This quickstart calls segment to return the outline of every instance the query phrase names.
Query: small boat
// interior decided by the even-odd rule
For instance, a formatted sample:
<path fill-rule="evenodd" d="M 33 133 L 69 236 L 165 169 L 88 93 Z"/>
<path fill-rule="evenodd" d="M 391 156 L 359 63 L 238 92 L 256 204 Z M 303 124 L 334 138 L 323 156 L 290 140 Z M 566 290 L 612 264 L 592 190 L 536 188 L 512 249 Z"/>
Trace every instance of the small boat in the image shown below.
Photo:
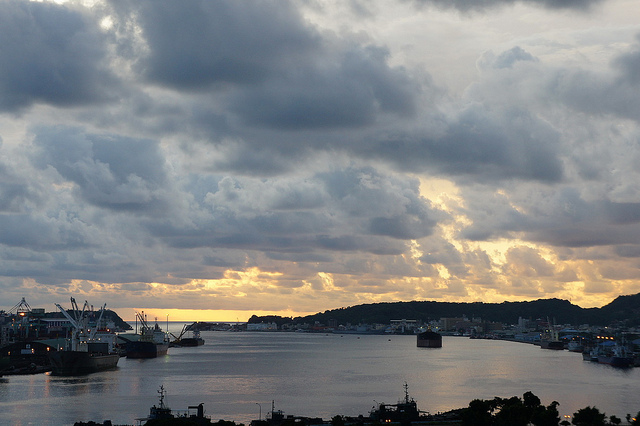
<path fill-rule="evenodd" d="M 432 331 L 429 329 L 421 333 L 417 334 L 417 347 L 440 348 L 442 347 L 442 335 L 438 333 Z"/>
<path fill-rule="evenodd" d="M 75 299 L 71 298 L 73 316 L 58 304 L 55 304 L 72 325 L 71 338 L 66 341 L 65 347 L 49 352 L 49 358 L 53 375 L 73 376 L 89 374 L 100 371 L 116 368 L 120 355 L 114 350 L 115 342 L 115 333 L 112 340 L 108 341 L 105 337 L 96 338 L 97 327 L 92 333 L 88 326 L 88 302 L 85 301 L 82 311 L 79 310 Z M 105 310 L 106 304 L 101 309 L 99 323 Z"/>

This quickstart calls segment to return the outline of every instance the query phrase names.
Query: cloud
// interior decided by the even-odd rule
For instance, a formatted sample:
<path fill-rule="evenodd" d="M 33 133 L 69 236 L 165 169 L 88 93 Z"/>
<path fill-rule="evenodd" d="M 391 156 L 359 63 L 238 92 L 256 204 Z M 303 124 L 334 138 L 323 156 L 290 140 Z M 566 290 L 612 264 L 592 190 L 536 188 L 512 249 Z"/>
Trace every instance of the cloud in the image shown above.
<path fill-rule="evenodd" d="M 233 110 L 244 120 L 251 124 L 283 129 L 306 129 L 342 127 L 356 127 L 373 124 L 381 113 L 392 113 L 399 116 L 410 116 L 415 112 L 414 95 L 420 86 L 409 77 L 404 70 L 390 68 L 386 62 L 388 54 L 384 49 L 372 46 L 364 48 L 358 46 L 331 56 L 318 52 L 323 56 L 321 62 L 316 58 L 284 71 L 254 90 L 245 90 L 230 99 Z"/>
<path fill-rule="evenodd" d="M 297 178 L 271 180 L 223 177 L 217 180 L 198 183 L 189 190 L 202 194 L 201 185 L 207 185 L 206 195 L 198 197 L 201 201 L 198 215 L 193 215 L 187 228 L 176 227 L 163 221 L 148 221 L 149 231 L 174 247 L 196 247 L 229 248 L 289 253 L 309 253 L 310 257 L 323 255 L 322 250 L 400 254 L 404 250 L 402 242 L 394 243 L 387 239 L 407 240 L 425 237 L 432 232 L 438 215 L 424 198 L 420 197 L 417 182 L 383 174 L 371 168 L 352 168 Z"/>
<path fill-rule="evenodd" d="M 437 130 L 418 128 L 412 132 L 397 130 L 376 136 L 371 136 L 371 140 L 354 147 L 355 153 L 368 157 L 387 160 L 399 168 L 419 172 L 441 173 L 450 176 L 491 181 L 511 178 L 552 182 L 562 180 L 563 168 L 556 149 L 558 134 L 552 127 L 522 108 L 491 108 L 475 103 L 459 111 L 455 116 L 443 118 Z"/>
<path fill-rule="evenodd" d="M 107 67 L 105 41 L 92 20 L 82 9 L 42 2 L 7 0 L 0 9 L 0 39 L 4 40 L 0 45 L 0 111 L 17 112 L 36 103 L 44 103 L 64 107 L 88 104 L 106 100 L 112 96 L 108 90 L 114 82 L 114 77 Z"/>
<path fill-rule="evenodd" d="M 163 191 L 166 180 L 164 159 L 156 142 L 113 135 L 103 135 L 87 134 L 78 128 L 48 127 L 35 129 L 36 135 L 34 142 L 36 150 L 33 155 L 33 162 L 41 168 L 52 167 L 65 179 L 75 183 L 83 199 L 91 204 L 116 210 L 140 211 L 153 210 L 157 215 L 170 204 Z"/>
<path fill-rule="evenodd" d="M 542 6 L 551 9 L 566 9 L 587 10 L 595 4 L 602 2 L 604 0 L 412 0 L 416 3 L 422 5 L 432 4 L 438 7 L 449 8 L 454 8 L 465 12 L 469 11 L 484 10 L 500 7 L 517 3 L 530 4 L 536 6 Z"/>
<path fill-rule="evenodd" d="M 36 205 L 39 203 L 39 198 L 38 191 L 31 187 L 29 185 L 11 165 L 0 163 L 0 181 L 3 183 L 0 186 L 0 213 L 17 213 L 23 211 L 24 206 L 29 204 Z"/>
<path fill-rule="evenodd" d="M 120 50 L 136 52 L 132 67 L 150 83 L 180 91 L 208 91 L 212 97 L 222 97 L 226 106 L 247 124 L 282 129 L 301 129 L 361 126 L 375 122 L 378 113 L 388 113 L 404 116 L 414 114 L 414 95 L 419 88 L 402 67 L 391 68 L 387 63 L 389 54 L 386 48 L 373 45 L 362 47 L 361 43 L 321 33 L 307 23 L 291 3 L 281 2 L 276 6 L 268 2 L 255 2 L 250 5 L 234 2 L 213 2 L 199 1 L 154 3 L 145 1 L 127 4 L 112 3 L 116 16 L 133 31 L 120 38 L 131 47 Z M 141 31 L 141 40 L 133 33 L 137 28 Z"/>
<path fill-rule="evenodd" d="M 320 310 L 357 303 L 425 298 L 477 300 L 554 296 L 598 304 L 583 288 L 614 292 L 633 288 L 640 223 L 638 89 L 638 41 L 629 36 L 628 1 L 423 1 L 434 9 L 415 8 L 415 3 L 302 3 L 173 1 L 158 3 L 146 1 L 97 3 L 90 8 L 72 4 L 7 1 L 0 12 L 0 35 L 11 43 L 0 44 L 0 260 L 4 286 L 57 297 L 64 292 L 128 295 L 117 303 L 137 303 L 241 309 L 301 307 Z M 606 19 L 587 13 L 598 3 Z"/>
<path fill-rule="evenodd" d="M 634 50 L 620 55 L 613 60 L 613 65 L 621 71 L 621 80 L 631 85 L 636 85 L 640 84 L 640 35 L 636 36 L 638 42 L 636 45 Z"/>
<path fill-rule="evenodd" d="M 466 198 L 469 203 L 466 213 L 473 223 L 462 231 L 463 237 L 475 240 L 493 240 L 501 238 L 515 238 L 520 234 L 527 240 L 559 247 L 589 247 L 609 245 L 632 244 L 640 235 L 640 203 L 619 203 L 606 200 L 585 200 L 575 188 L 567 186 L 563 188 L 548 189 L 544 191 L 537 189 L 528 192 L 521 188 L 521 193 L 509 196 L 504 194 L 494 196 L 490 209 L 488 204 L 470 197 Z"/>
<path fill-rule="evenodd" d="M 135 62 L 135 69 L 149 81 L 176 89 L 196 90 L 215 85 L 255 85 L 291 66 L 308 59 L 308 55 L 316 49 L 320 41 L 318 35 L 306 27 L 296 9 L 288 2 L 281 2 L 276 6 L 270 2 L 258 1 L 248 5 L 231 1 L 215 2 L 190 0 L 165 2 L 141 1 L 132 3 L 110 2 L 111 6 L 121 21 L 132 23 L 127 29 L 134 32 L 141 29 L 144 46 L 139 52 L 134 42 L 138 39 L 132 34 L 126 34 L 130 43 L 126 51 L 142 54 Z"/>
<path fill-rule="evenodd" d="M 492 68 L 498 69 L 511 68 L 517 63 L 521 61 L 538 61 L 535 57 L 520 47 L 516 46 L 511 49 L 501 53 L 497 57 L 491 52 L 486 52 L 477 63 L 478 66 L 483 69 Z"/>

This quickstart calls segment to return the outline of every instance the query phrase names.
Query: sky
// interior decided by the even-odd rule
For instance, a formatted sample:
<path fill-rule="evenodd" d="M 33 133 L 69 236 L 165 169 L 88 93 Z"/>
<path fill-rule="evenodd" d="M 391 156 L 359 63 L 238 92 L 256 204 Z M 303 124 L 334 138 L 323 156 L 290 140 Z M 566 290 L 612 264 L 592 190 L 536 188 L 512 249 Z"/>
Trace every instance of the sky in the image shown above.
<path fill-rule="evenodd" d="M 24 297 L 30 306 L 55 311 L 54 302 L 70 308 L 69 297 L 114 310 L 130 321 L 139 310 L 163 320 L 244 321 L 252 315 L 298 316 L 366 303 L 424 300 L 455 302 L 495 302 L 561 298 L 583 307 L 601 307 L 619 296 L 640 293 L 640 11 L 635 0 L 481 0 L 119 1 L 63 2 L 0 0 L 0 309 L 9 310 Z"/>

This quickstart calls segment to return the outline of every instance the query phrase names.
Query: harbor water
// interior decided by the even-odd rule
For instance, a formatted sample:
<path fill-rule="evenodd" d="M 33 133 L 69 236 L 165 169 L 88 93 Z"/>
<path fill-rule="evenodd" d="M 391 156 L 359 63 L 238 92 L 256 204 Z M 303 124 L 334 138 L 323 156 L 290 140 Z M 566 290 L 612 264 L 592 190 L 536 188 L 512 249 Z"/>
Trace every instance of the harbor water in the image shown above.
<path fill-rule="evenodd" d="M 163 385 L 167 393 L 165 402 L 174 410 L 186 410 L 188 406 L 204 403 L 206 414 L 214 420 L 222 419 L 245 423 L 266 416 L 272 405 L 288 414 L 329 419 L 337 414 L 353 416 L 366 415 L 376 403 L 396 403 L 404 394 L 404 382 L 420 409 L 434 413 L 467 406 L 472 399 L 519 396 L 530 390 L 546 405 L 558 400 L 560 415 L 569 415 L 581 408 L 594 405 L 602 412 L 624 418 L 627 413 L 635 415 L 640 409 L 640 368 L 621 370 L 605 365 L 583 361 L 581 355 L 564 351 L 544 350 L 529 344 L 444 336 L 442 349 L 417 348 L 415 336 L 400 336 L 251 332 L 202 332 L 205 346 L 169 349 L 168 355 L 154 359 L 121 359 L 116 370 L 101 372 L 82 377 L 58 377 L 47 374 L 1 377 L 0 382 L 0 425 L 71 425 L 77 421 L 103 421 L 109 419 L 115 424 L 136 424 L 136 419 L 147 416 L 150 406 L 158 402 L 158 388 Z"/>

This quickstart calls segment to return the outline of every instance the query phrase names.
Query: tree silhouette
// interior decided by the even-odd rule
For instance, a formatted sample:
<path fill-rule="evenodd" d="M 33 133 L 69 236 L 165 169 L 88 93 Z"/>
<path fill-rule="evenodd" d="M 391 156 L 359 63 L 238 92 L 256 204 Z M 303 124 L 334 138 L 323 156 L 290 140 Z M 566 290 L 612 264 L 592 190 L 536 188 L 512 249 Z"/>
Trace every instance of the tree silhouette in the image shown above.
<path fill-rule="evenodd" d="M 587 406 L 587 407 L 580 409 L 573 414 L 572 424 L 578 426 L 606 426 L 605 420 L 606 416 L 605 413 L 601 413 L 596 407 Z"/>
<path fill-rule="evenodd" d="M 470 402 L 469 407 L 462 412 L 461 417 L 463 426 L 526 426 L 530 424 L 537 426 L 558 426 L 560 420 L 557 408 L 559 404 L 555 401 L 546 407 L 542 405 L 539 398 L 530 392 L 526 392 L 521 400 L 519 397 L 503 398 L 496 397 L 492 400 L 481 400 L 477 399 Z"/>

